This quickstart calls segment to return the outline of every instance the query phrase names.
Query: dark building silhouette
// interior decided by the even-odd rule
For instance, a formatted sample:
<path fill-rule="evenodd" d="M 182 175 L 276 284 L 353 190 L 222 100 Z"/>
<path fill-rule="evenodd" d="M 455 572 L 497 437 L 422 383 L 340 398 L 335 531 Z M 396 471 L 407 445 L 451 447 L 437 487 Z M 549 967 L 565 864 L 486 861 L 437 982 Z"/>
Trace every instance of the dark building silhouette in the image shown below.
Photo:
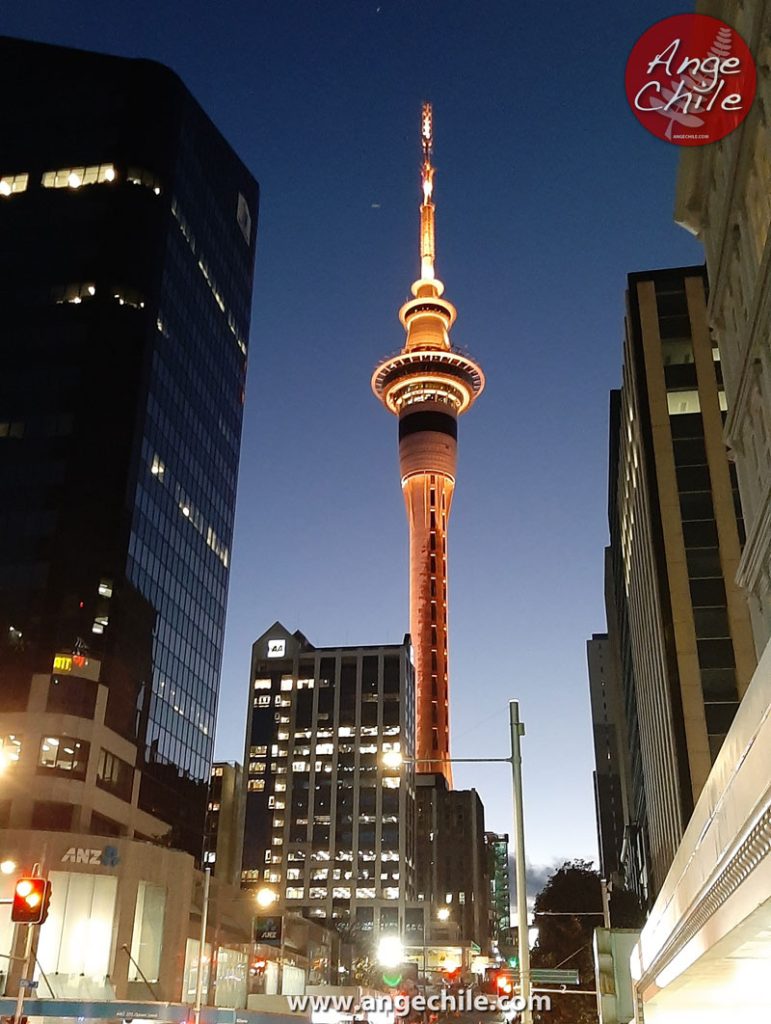
<path fill-rule="evenodd" d="M 611 544 L 606 563 L 606 594 L 609 635 L 608 663 L 618 679 L 619 763 L 626 826 L 619 856 L 626 882 L 649 908 L 655 900 L 756 665 L 749 612 L 735 580 L 745 538 L 734 465 L 727 458 L 722 430 L 726 406 L 720 355 L 707 327 L 705 270 L 699 266 L 638 273 L 629 276 L 622 390 L 611 399 L 609 519 Z"/>
<path fill-rule="evenodd" d="M 483 950 L 487 948 L 490 936 L 490 882 L 484 824 L 484 809 L 476 790 L 449 790 L 443 775 L 417 775 L 417 845 L 416 854 L 418 899 L 426 901 L 435 915 L 438 907 L 449 911 L 448 921 L 457 925 L 461 940 L 476 942 Z"/>
<path fill-rule="evenodd" d="M 78 793 L 39 806 L 26 799 L 6 800 L 2 813 L 12 825 L 158 834 L 157 822 L 166 823 L 166 841 L 200 855 L 217 704 L 241 430 L 258 201 L 256 182 L 175 74 L 158 64 L 0 38 L 0 84 L 15 100 L 0 107 L 0 486 L 0 714 L 45 710 L 0 726 L 0 736 L 24 734 L 12 752 L 15 772 L 35 786 L 47 769 L 67 779 L 73 767 L 42 762 L 41 737 L 62 725 L 44 717 L 65 710 L 86 722 L 96 714 L 102 734 L 76 769 L 89 784 L 91 761 L 122 748 L 124 792 L 134 809 L 109 822 Z M 124 741 L 137 749 L 127 761 Z M 90 676 L 80 673 L 87 658 Z"/>

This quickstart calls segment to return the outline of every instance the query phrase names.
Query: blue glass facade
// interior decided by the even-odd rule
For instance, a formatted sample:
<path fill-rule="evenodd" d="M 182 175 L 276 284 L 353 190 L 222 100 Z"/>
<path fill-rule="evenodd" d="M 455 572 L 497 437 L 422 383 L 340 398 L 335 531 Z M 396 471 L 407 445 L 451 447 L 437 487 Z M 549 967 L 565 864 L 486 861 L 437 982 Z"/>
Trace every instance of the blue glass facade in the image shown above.
<path fill-rule="evenodd" d="M 23 643 L 0 643 L 1 710 L 26 707 L 33 672 L 49 671 L 56 651 L 85 650 L 100 660 L 108 692 L 105 723 L 136 745 L 141 778 L 138 805 L 172 827 L 166 841 L 199 855 L 214 736 L 238 469 L 258 204 L 257 183 L 174 74 L 159 65 L 0 38 L 0 83 L 29 82 L 24 96 L 0 112 L 0 178 L 11 177 L 0 193 L 0 310 L 5 378 L 0 383 L 0 424 L 11 424 L 0 442 L 0 485 L 13 496 L 1 513 L 4 539 L 0 543 L 0 626 L 3 638 L 23 634 Z"/>

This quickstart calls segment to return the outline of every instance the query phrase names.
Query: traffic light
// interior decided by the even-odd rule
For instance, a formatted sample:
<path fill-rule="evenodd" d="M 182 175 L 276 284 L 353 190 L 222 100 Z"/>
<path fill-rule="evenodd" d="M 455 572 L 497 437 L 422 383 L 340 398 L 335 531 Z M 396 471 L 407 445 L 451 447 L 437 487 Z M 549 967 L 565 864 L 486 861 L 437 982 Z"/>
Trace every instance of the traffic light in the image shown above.
<path fill-rule="evenodd" d="M 261 977 L 264 975 L 267 964 L 267 960 L 260 958 L 253 960 L 250 970 L 251 976 Z"/>
<path fill-rule="evenodd" d="M 510 995 L 513 990 L 512 980 L 507 974 L 502 973 L 497 976 L 496 983 L 496 987 L 499 994 L 504 995 Z"/>
<path fill-rule="evenodd" d="M 17 880 L 14 890 L 11 918 L 14 923 L 41 924 L 46 920 L 49 909 L 51 894 L 51 885 L 48 880 L 38 877 L 25 877 Z"/>

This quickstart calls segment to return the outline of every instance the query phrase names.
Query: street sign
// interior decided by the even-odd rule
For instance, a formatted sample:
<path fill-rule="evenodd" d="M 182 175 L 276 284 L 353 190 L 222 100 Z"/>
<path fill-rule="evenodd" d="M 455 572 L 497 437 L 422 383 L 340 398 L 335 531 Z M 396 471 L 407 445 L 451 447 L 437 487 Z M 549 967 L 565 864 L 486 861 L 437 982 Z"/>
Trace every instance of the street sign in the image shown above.
<path fill-rule="evenodd" d="M 577 985 L 579 981 L 579 974 L 577 970 L 571 969 L 532 968 L 530 974 L 531 982 L 543 984 L 547 983 L 563 985 Z M 514 983 L 518 984 L 520 980 L 520 973 L 518 969 L 504 969 L 499 972 L 511 978 Z"/>
<path fill-rule="evenodd" d="M 578 970 L 566 969 L 533 968 L 531 972 L 531 981 L 541 983 L 548 983 L 570 985 L 577 985 L 579 982 L 579 974 Z"/>
<path fill-rule="evenodd" d="M 280 915 L 259 915 L 254 918 L 254 942 L 265 944 L 280 945 L 282 932 L 282 919 Z"/>
<path fill-rule="evenodd" d="M 19 985 L 22 987 L 33 990 L 38 988 L 38 981 L 30 979 L 20 979 Z"/>

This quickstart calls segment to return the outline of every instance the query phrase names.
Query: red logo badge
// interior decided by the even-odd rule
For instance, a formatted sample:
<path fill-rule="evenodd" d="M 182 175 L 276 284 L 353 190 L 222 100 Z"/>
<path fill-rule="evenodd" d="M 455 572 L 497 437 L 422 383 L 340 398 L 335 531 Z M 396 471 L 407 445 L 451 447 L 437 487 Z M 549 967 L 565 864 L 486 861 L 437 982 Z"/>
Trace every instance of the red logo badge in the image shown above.
<path fill-rule="evenodd" d="M 659 138 L 676 145 L 699 146 L 718 141 L 738 127 L 750 111 L 756 88 L 756 66 L 748 47 L 735 30 L 721 20 L 701 14 L 682 14 L 660 21 L 647 30 L 636 43 L 627 62 L 625 80 L 627 98 L 636 117 L 646 129 Z"/>

